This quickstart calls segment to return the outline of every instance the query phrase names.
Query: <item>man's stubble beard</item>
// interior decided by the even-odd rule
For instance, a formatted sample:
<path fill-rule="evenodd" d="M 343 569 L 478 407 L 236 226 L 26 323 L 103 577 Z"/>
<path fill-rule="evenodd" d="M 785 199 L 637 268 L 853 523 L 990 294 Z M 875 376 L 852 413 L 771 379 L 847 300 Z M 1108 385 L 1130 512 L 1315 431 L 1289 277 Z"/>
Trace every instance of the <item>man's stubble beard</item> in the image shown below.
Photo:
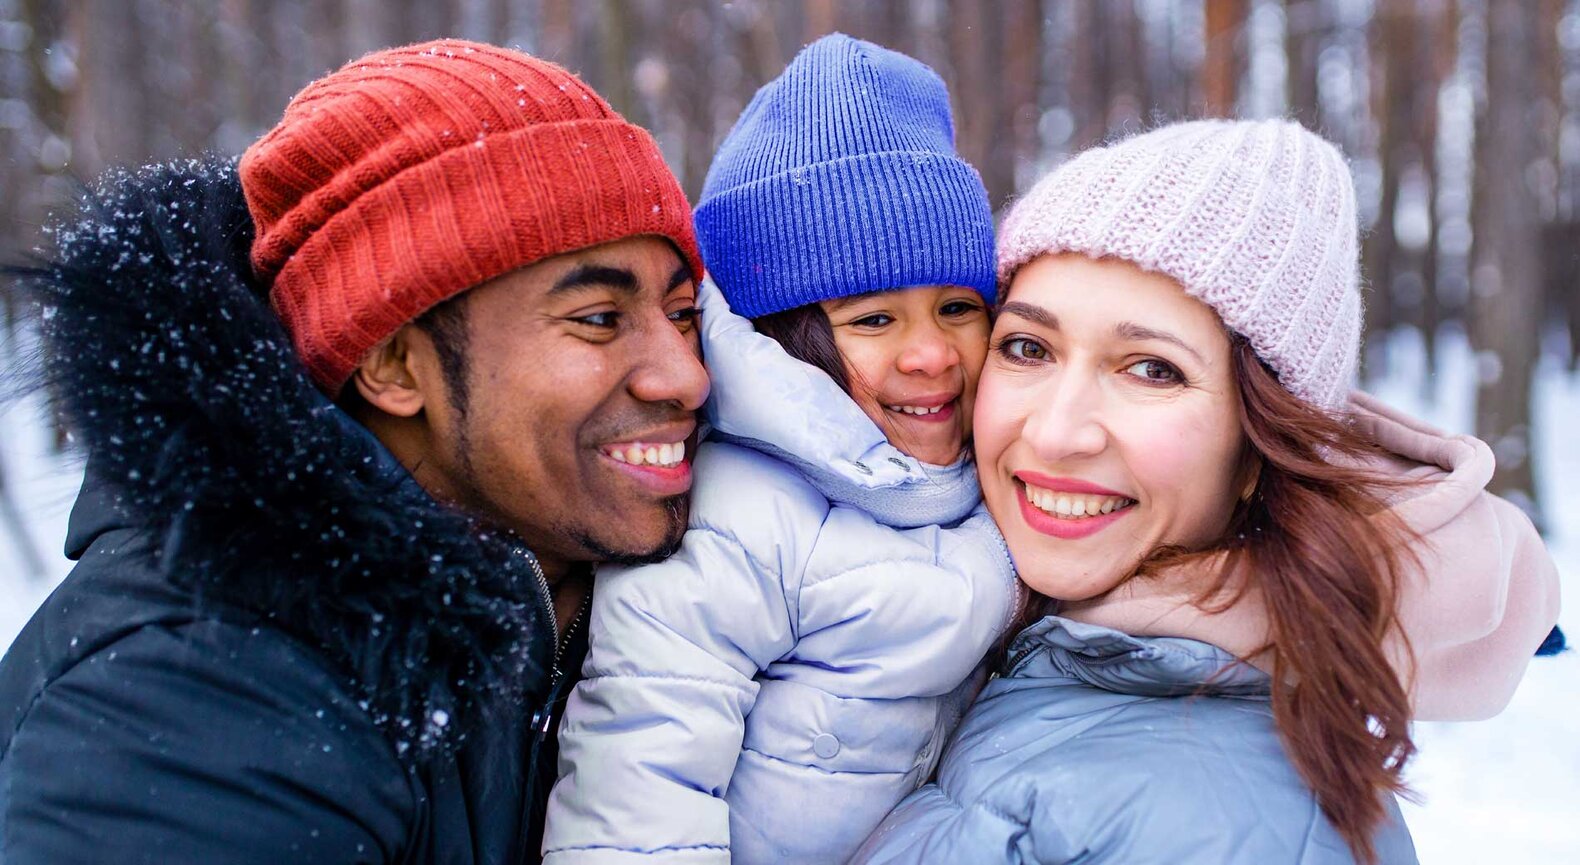
<path fill-rule="evenodd" d="M 590 554 L 590 560 L 596 563 L 627 566 L 651 564 L 663 561 L 678 551 L 683 540 L 689 512 L 690 493 L 664 499 L 659 503 L 664 509 L 667 526 L 664 539 L 651 549 L 634 551 L 617 549 L 599 540 L 583 528 L 566 526 L 561 529 L 562 536 L 574 538 L 583 550 Z"/>

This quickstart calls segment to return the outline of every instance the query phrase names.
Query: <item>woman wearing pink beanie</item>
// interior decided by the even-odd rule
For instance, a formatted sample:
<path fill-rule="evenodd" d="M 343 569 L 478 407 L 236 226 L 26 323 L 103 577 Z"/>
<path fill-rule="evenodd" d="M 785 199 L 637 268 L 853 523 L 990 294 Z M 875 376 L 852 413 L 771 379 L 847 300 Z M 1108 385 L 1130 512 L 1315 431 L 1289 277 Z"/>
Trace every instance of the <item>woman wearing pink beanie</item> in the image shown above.
<path fill-rule="evenodd" d="M 999 236 L 1000 307 L 977 397 L 974 444 L 985 502 L 1002 531 L 1021 579 L 1040 596 L 1001 669 L 962 723 L 933 783 L 907 799 L 865 845 L 855 862 L 1414 863 L 1414 849 L 1397 807 L 1413 717 L 1483 717 L 1501 708 L 1557 614 L 1557 576 L 1528 521 L 1512 506 L 1480 491 L 1492 469 L 1485 444 L 1420 427 L 1349 391 L 1359 350 L 1360 297 L 1354 191 L 1346 163 L 1333 145 L 1293 123 L 1208 121 L 1172 125 L 1082 154 L 1044 179 L 1010 213 Z"/>

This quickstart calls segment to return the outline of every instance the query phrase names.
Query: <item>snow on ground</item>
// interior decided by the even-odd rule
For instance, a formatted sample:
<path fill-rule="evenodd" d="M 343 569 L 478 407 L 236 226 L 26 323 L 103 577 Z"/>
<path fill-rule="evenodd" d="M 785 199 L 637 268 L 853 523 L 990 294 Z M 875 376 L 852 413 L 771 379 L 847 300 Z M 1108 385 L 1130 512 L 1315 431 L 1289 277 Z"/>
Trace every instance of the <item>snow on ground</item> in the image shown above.
<path fill-rule="evenodd" d="M 1580 650 L 1554 657 L 1536 658 L 1508 709 L 1492 721 L 1466 724 L 1418 724 L 1415 733 L 1420 752 L 1408 777 L 1421 802 L 1404 807 L 1422 862 L 1428 865 L 1499 862 L 1580 863 Z M 31 399 L 0 409 L 0 461 L 29 526 L 29 536 L 44 560 L 43 574 L 26 574 L 17 544 L 0 523 L 0 647 L 7 646 L 51 588 L 70 568 L 61 551 L 68 513 L 81 477 L 80 459 L 50 455 L 48 427 L 39 401 Z M 1580 450 L 1571 445 L 1580 422 L 1580 382 L 1551 363 L 1544 365 L 1538 387 L 1536 448 L 1542 469 L 1540 494 L 1548 512 L 1549 543 L 1562 575 L 1567 606 L 1560 621 L 1572 638 L 1580 637 Z M 1474 359 L 1463 338 L 1450 332 L 1444 337 L 1438 375 L 1426 377 L 1418 336 L 1406 330 L 1391 341 L 1393 367 L 1369 389 L 1387 401 L 1453 431 L 1466 431 L 1473 425 Z M 0 369 L 9 365 L 13 356 L 0 344 Z"/>
<path fill-rule="evenodd" d="M 1475 723 L 1425 723 L 1416 725 L 1415 738 L 1420 751 L 1407 776 L 1422 802 L 1404 807 L 1422 862 L 1428 865 L 1495 862 L 1580 863 L 1580 729 L 1580 651 L 1570 650 L 1558 656 L 1535 658 L 1509 707 L 1493 720 Z M 1547 540 L 1560 572 L 1565 603 L 1559 623 L 1573 642 L 1580 637 L 1580 449 L 1575 448 L 1575 431 L 1580 425 L 1580 377 L 1570 376 L 1552 361 L 1543 361 L 1536 394 L 1535 447 L 1540 472 L 1538 495 L 1546 510 Z M 1456 432 L 1473 428 L 1475 359 L 1462 336 L 1450 333 L 1442 342 L 1438 376 L 1425 378 L 1418 334 L 1405 330 L 1389 346 L 1399 363 L 1369 388 L 1381 398 Z M 1423 398 L 1422 381 L 1429 381 L 1436 393 L 1433 403 Z"/>
<path fill-rule="evenodd" d="M 5 399 L 16 381 L 8 374 L 15 366 L 19 347 L 0 336 L 0 474 L 11 500 L 23 516 L 27 538 L 17 539 L 9 522 L 0 516 L 0 650 L 7 646 L 57 582 L 68 572 L 72 563 L 64 557 L 63 546 L 69 512 L 82 478 L 81 458 L 53 453 L 51 428 L 42 400 L 34 397 L 14 401 Z M 24 553 L 24 543 L 33 554 Z"/>

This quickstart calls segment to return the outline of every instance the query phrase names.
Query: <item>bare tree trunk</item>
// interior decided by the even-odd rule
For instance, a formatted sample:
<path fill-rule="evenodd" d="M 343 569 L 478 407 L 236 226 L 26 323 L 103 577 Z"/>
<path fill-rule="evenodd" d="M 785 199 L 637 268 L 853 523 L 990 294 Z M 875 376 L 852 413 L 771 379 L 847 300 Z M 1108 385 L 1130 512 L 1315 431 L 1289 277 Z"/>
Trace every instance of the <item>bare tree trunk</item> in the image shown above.
<path fill-rule="evenodd" d="M 805 41 L 809 42 L 836 30 L 838 26 L 838 12 L 834 0 L 804 0 Z"/>
<path fill-rule="evenodd" d="M 713 78 L 710 61 L 714 52 L 717 8 L 699 0 L 673 6 L 682 11 L 672 16 L 668 39 L 670 44 L 681 48 L 685 61 L 670 63 L 670 107 L 680 127 L 683 151 L 678 174 L 689 201 L 698 201 L 715 146 L 716 116 L 714 101 L 717 82 Z"/>
<path fill-rule="evenodd" d="M 1438 155 L 1439 139 L 1439 115 L 1438 96 L 1454 68 L 1456 56 L 1458 20 L 1455 0 L 1425 0 L 1423 10 L 1427 18 L 1422 31 L 1432 34 L 1424 62 L 1430 73 L 1430 97 L 1418 109 L 1419 132 L 1418 139 L 1422 145 L 1423 168 L 1430 184 L 1428 197 L 1429 233 L 1421 269 L 1422 281 L 1421 329 L 1423 337 L 1427 368 L 1435 371 L 1438 357 L 1437 334 L 1442 324 L 1439 284 L 1439 262 L 1441 254 L 1440 190 L 1441 186 Z M 1423 380 L 1421 387 L 1430 394 L 1431 381 Z"/>
<path fill-rule="evenodd" d="M 1381 170 L 1381 198 L 1377 213 L 1368 231 L 1363 251 L 1364 270 L 1371 287 L 1365 306 L 1363 333 L 1366 346 L 1365 365 L 1368 376 L 1375 377 L 1386 373 L 1385 335 L 1397 321 L 1396 285 L 1400 252 L 1396 232 L 1396 219 L 1402 174 L 1413 153 L 1412 95 L 1416 21 L 1410 4 L 1384 4 L 1372 19 L 1371 34 L 1372 113 L 1378 129 L 1378 157 Z"/>
<path fill-rule="evenodd" d="M 962 157 L 975 166 L 981 174 L 991 202 L 998 204 L 1014 192 L 1013 152 L 1000 145 L 1004 140 L 1000 97 L 986 95 L 1000 89 L 991 83 L 994 70 L 1002 61 L 1001 18 L 997 8 L 989 9 L 986 0 L 951 0 L 948 20 L 952 36 L 950 43 L 958 149 Z"/>
<path fill-rule="evenodd" d="M 1129 3 L 1119 3 L 1110 5 L 1106 33 L 1096 35 L 1108 43 L 1105 77 L 1110 83 L 1108 104 L 1104 107 L 1104 125 L 1109 130 L 1137 128 L 1144 117 L 1149 103 L 1145 79 L 1144 41 L 1140 31 L 1141 25 L 1140 16 L 1134 5 Z"/>
<path fill-rule="evenodd" d="M 638 106 L 635 98 L 631 64 L 631 46 L 633 41 L 634 21 L 640 27 L 638 15 L 625 0 L 604 0 L 600 8 L 602 28 L 599 41 L 602 74 L 596 88 L 617 111 L 634 122 L 639 122 L 634 111 Z"/>
<path fill-rule="evenodd" d="M 540 7 L 539 38 L 539 56 L 573 69 L 576 65 L 574 54 L 575 36 L 573 3 L 569 0 L 542 0 Z"/>
<path fill-rule="evenodd" d="M 1003 195 L 1012 195 L 1016 190 L 1020 167 L 1035 160 L 1038 154 L 1038 126 L 1041 114 L 1039 103 L 1043 47 L 1043 9 L 1040 0 L 1019 0 L 1006 5 L 1005 61 L 1002 65 L 1003 84 L 999 96 L 1004 102 L 1004 114 L 1009 120 L 1008 145 L 1006 188 Z M 994 207 L 1003 206 L 1004 198 L 993 198 Z"/>
<path fill-rule="evenodd" d="M 1205 114 L 1212 116 L 1227 117 L 1233 115 L 1237 100 L 1243 50 L 1238 50 L 1243 38 L 1248 7 L 1247 0 L 1206 0 L 1205 13 L 1205 38 L 1206 54 L 1201 72 Z"/>
<path fill-rule="evenodd" d="M 1076 128 L 1070 143 L 1072 150 L 1084 149 L 1099 143 L 1108 136 L 1107 113 L 1109 102 L 1109 82 L 1107 78 L 1106 41 L 1098 37 L 1106 31 L 1108 6 L 1101 3 L 1080 2 L 1075 5 L 1072 30 L 1067 39 L 1071 57 L 1070 86 L 1070 108 Z"/>
<path fill-rule="evenodd" d="M 1322 0 L 1285 0 L 1288 103 L 1291 117 L 1310 129 L 1320 130 L 1322 122 L 1318 86 L 1318 62 L 1328 29 L 1327 11 Z"/>
<path fill-rule="evenodd" d="M 1540 159 L 1539 142 L 1529 131 L 1536 122 L 1538 87 L 1532 46 L 1537 36 L 1531 16 L 1522 0 L 1487 0 L 1487 101 L 1477 134 L 1477 221 L 1474 233 L 1472 288 L 1472 335 L 1478 354 L 1481 376 L 1477 396 L 1477 435 L 1490 443 L 1499 461 L 1489 489 L 1520 503 L 1540 525 L 1532 468 L 1531 405 L 1533 374 L 1537 357 L 1542 291 L 1540 228 L 1536 198 L 1527 180 L 1527 168 Z"/>

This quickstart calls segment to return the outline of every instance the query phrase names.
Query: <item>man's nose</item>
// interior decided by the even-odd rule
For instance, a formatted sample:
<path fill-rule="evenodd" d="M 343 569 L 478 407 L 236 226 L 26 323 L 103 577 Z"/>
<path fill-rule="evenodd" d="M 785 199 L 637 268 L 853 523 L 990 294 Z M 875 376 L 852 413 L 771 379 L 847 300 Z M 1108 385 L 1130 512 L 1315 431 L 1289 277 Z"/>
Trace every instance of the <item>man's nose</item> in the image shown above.
<path fill-rule="evenodd" d="M 644 332 L 638 338 L 644 341 L 637 367 L 630 380 L 630 391 L 638 400 L 651 403 L 670 403 L 686 411 L 696 411 L 704 404 L 710 389 L 710 381 L 702 360 L 695 329 L 688 336 L 666 320 L 663 325 Z"/>

